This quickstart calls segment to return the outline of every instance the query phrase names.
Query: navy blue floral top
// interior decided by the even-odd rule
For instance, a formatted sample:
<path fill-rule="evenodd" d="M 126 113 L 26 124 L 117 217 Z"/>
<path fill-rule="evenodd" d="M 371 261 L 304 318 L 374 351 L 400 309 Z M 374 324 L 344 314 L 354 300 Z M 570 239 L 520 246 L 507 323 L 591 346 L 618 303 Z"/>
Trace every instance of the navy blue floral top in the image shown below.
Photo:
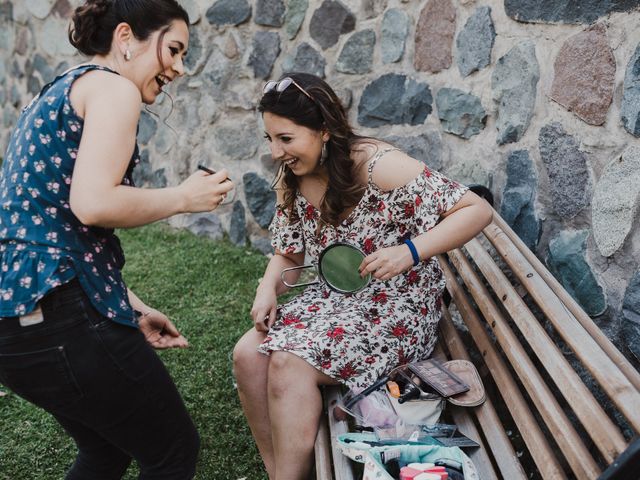
<path fill-rule="evenodd" d="M 70 104 L 69 93 L 73 82 L 85 72 L 96 69 L 112 71 L 98 65 L 84 65 L 64 73 L 45 86 L 37 97 L 23 110 L 10 140 L 0 177 L 0 317 L 10 317 L 23 315 L 35 309 L 37 303 L 48 291 L 77 277 L 93 305 L 102 315 L 122 324 L 137 326 L 135 318 L 121 274 L 125 261 L 119 240 L 112 229 L 86 226 L 80 222 L 70 209 L 69 202 L 72 174 L 83 128 L 83 119 L 79 117 Z M 139 160 L 137 144 L 122 184 L 134 185 L 131 178 L 133 168 Z"/>

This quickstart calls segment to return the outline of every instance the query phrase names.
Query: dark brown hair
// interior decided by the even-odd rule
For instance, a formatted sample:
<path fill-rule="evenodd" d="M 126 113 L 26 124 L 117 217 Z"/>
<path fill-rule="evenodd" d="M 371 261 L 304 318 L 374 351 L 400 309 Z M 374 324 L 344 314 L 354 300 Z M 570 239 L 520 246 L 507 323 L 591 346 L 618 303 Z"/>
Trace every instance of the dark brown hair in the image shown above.
<path fill-rule="evenodd" d="M 157 51 L 159 60 L 162 66 L 161 49 L 162 39 L 169 28 L 169 24 L 174 20 L 183 20 L 189 26 L 188 13 L 174 0 L 88 0 L 81 6 L 75 9 L 72 19 L 72 24 L 69 29 L 69 40 L 74 47 L 87 56 L 107 54 L 111 48 L 113 33 L 117 25 L 124 22 L 130 26 L 136 39 L 144 42 L 154 31 L 161 30 L 161 34 L 158 40 Z"/>
<path fill-rule="evenodd" d="M 290 77 L 313 98 L 310 98 L 292 84 L 282 92 L 272 90 L 263 95 L 258 108 L 261 113 L 268 112 L 288 119 L 299 125 L 318 131 L 326 130 L 331 137 L 326 145 L 328 155 L 324 164 L 329 178 L 327 190 L 321 201 L 321 223 L 337 226 L 344 211 L 356 205 L 363 195 L 365 188 L 357 179 L 355 166 L 350 154 L 357 148 L 357 144 L 369 138 L 355 134 L 348 120 L 343 106 L 334 91 L 325 81 L 314 75 L 303 73 L 285 73 L 282 78 Z M 290 170 L 285 168 L 283 177 L 284 195 L 284 207 L 292 218 L 296 217 L 293 206 L 298 186 L 298 177 Z"/>

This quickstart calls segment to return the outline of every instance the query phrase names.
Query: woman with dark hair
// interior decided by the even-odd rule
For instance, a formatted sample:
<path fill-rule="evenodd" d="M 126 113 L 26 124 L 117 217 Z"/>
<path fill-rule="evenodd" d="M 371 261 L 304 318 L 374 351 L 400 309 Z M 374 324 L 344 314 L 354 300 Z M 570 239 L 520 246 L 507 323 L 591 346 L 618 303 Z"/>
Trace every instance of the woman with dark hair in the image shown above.
<path fill-rule="evenodd" d="M 23 110 L 7 150 L 0 181 L 0 382 L 22 397 L 51 413 L 74 439 L 79 451 L 67 479 L 120 479 L 133 458 L 137 461 L 143 479 L 190 479 L 194 474 L 199 444 L 198 433 L 167 370 L 152 348 L 186 347 L 187 341 L 164 314 L 150 307 L 127 289 L 120 274 L 125 259 L 113 228 L 141 226 L 182 212 L 201 212 L 215 209 L 232 186 L 224 171 L 211 175 L 198 171 L 177 187 L 156 189 L 134 188 L 131 172 L 138 161 L 136 134 L 141 104 L 151 104 L 170 81 L 183 74 L 183 60 L 189 40 L 187 13 L 175 0 L 90 0 L 75 10 L 69 36 L 72 45 L 92 59 L 67 71 L 45 86 L 37 97 Z"/>
<path fill-rule="evenodd" d="M 436 342 L 444 278 L 434 256 L 466 243 L 491 221 L 492 212 L 488 205 L 468 189 L 434 171 L 385 142 L 355 134 L 334 91 L 323 80 L 313 75 L 296 73 L 266 84 L 259 108 L 274 161 L 280 162 L 283 174 L 277 188 L 278 204 L 271 228 L 274 254 L 258 287 L 251 313 L 255 326 L 240 339 L 233 353 L 240 400 L 270 478 L 279 480 L 307 479 L 311 468 L 314 443 L 322 408 L 319 386 L 339 383 L 360 391 L 397 365 L 428 357 Z M 346 242 L 361 248 L 366 255 L 360 267 L 361 276 L 372 275 L 372 281 L 362 290 L 350 294 L 336 293 L 322 284 L 310 285 L 290 302 L 277 306 L 277 296 L 288 290 L 279 278 L 284 268 L 301 265 L 306 255 L 316 262 L 322 249 L 336 242 Z"/>

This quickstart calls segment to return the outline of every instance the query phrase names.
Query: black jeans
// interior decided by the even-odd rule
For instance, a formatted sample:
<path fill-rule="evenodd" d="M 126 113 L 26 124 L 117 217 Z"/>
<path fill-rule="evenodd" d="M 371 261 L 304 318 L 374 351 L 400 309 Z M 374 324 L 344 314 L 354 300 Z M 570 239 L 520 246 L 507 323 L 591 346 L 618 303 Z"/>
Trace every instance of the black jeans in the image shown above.
<path fill-rule="evenodd" d="M 55 289 L 40 302 L 44 318 L 43 323 L 22 327 L 17 317 L 0 319 L 0 382 L 27 400 L 51 413 L 76 442 L 79 450 L 77 457 L 66 478 L 70 480 L 121 479 L 133 457 L 140 467 L 140 479 L 156 479 L 177 480 L 193 478 L 199 447 L 198 433 L 166 368 L 139 331 L 104 318 L 92 306 L 76 279 L 69 283 Z"/>

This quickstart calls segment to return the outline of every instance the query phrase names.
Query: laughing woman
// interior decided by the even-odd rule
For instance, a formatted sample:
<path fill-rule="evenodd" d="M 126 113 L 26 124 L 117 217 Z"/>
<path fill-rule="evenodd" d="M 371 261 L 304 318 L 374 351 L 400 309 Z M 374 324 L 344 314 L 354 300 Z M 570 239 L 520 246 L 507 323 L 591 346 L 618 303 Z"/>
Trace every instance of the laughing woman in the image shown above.
<path fill-rule="evenodd" d="M 319 386 L 338 383 L 361 390 L 399 364 L 426 358 L 435 346 L 441 294 L 444 287 L 443 275 L 434 256 L 466 243 L 491 221 L 491 207 L 469 190 L 384 142 L 355 134 L 334 91 L 321 78 L 306 74 L 291 74 L 280 80 L 266 83 L 259 107 L 274 161 L 280 162 L 284 173 L 278 188 L 278 204 L 271 228 L 275 252 L 258 287 L 252 310 L 254 327 L 243 336 L 234 349 L 234 366 L 242 406 L 271 480 L 307 479 L 310 471 L 321 406 Z M 336 241 L 354 244 L 367 254 L 360 267 L 363 276 L 372 274 L 373 280 L 358 293 L 339 294 L 320 284 L 310 286 L 288 303 L 278 306 L 277 296 L 287 291 L 279 277 L 283 269 L 302 264 L 306 254 L 316 263 L 322 250 Z"/>
<path fill-rule="evenodd" d="M 66 478 L 71 479 L 119 479 L 134 458 L 144 479 L 190 479 L 194 474 L 200 438 L 169 374 L 152 348 L 184 347 L 188 343 L 164 314 L 146 305 L 125 286 L 120 272 L 125 260 L 113 228 L 141 226 L 181 212 L 213 211 L 231 187 L 224 170 L 213 176 L 199 171 L 175 188 L 136 189 L 130 176 L 138 158 L 136 131 L 141 105 L 153 103 L 166 84 L 183 74 L 183 60 L 189 40 L 188 16 L 175 0 L 90 0 L 75 10 L 69 36 L 72 45 L 92 59 L 67 71 L 45 86 L 37 97 L 23 110 L 7 149 L 0 184 L 0 382 L 27 400 L 51 413 L 78 445 L 78 455 Z"/>

